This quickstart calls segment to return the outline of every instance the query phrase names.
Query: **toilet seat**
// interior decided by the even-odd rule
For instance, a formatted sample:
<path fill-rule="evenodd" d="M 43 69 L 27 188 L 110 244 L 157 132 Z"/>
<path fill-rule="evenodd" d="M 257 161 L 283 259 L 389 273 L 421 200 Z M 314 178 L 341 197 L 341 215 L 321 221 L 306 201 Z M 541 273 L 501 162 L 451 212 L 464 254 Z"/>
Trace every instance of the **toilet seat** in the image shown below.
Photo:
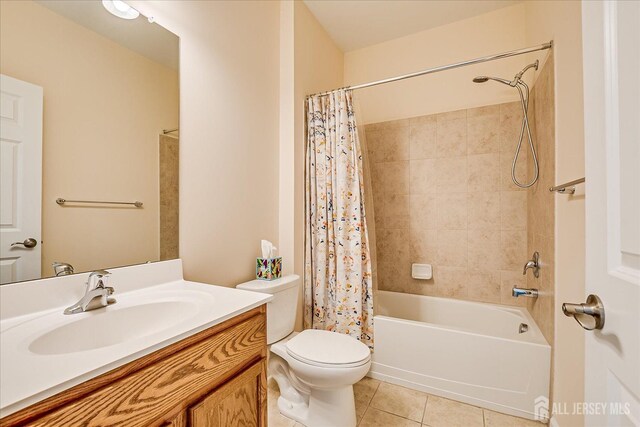
<path fill-rule="evenodd" d="M 301 332 L 286 342 L 285 346 L 288 355 L 299 361 L 313 366 L 333 368 L 349 368 L 364 365 L 370 361 L 371 354 L 369 348 L 361 342 L 347 335 L 323 330 L 317 330 L 309 329 Z"/>

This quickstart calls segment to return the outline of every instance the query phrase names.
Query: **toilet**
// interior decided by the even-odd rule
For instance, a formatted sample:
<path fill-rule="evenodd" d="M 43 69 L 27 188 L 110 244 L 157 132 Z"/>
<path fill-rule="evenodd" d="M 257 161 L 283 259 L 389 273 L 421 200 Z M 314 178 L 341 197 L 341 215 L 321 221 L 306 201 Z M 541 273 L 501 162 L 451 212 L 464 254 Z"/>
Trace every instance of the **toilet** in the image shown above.
<path fill-rule="evenodd" d="M 305 330 L 299 333 L 293 332 L 301 280 L 296 274 L 269 281 L 255 280 L 237 285 L 238 289 L 271 294 L 275 297 L 267 306 L 267 343 L 269 347 L 268 372 L 278 384 L 280 391 L 278 406 L 280 413 L 308 427 L 343 427 L 356 426 L 356 418 L 353 385 L 364 377 L 369 370 L 371 363 L 370 349 L 364 344 L 348 335 L 322 330 Z"/>

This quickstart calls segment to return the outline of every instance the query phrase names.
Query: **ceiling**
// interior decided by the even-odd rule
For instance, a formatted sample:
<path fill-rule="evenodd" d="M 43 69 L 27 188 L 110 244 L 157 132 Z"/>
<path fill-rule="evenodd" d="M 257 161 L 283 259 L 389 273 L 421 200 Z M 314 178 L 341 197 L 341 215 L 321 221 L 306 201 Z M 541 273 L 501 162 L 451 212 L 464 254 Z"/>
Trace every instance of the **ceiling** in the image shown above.
<path fill-rule="evenodd" d="M 304 0 L 304 2 L 339 47 L 345 52 L 357 49 L 465 19 L 518 3 L 520 0 L 460 0 L 456 1 L 446 0 Z"/>
<path fill-rule="evenodd" d="M 109 39 L 154 61 L 174 69 L 178 69 L 178 46 L 179 40 L 177 36 L 155 23 L 151 24 L 144 16 L 140 15 L 137 19 L 127 20 L 114 16 L 103 7 L 100 0 L 81 1 L 75 0 L 36 0 L 37 3 Z"/>

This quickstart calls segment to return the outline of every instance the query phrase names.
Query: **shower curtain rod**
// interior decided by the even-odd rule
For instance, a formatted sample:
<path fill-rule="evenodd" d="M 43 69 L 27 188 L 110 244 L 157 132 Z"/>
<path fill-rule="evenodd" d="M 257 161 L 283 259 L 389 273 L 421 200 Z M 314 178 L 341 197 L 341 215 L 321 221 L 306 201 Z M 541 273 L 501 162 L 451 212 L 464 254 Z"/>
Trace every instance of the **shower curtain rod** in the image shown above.
<path fill-rule="evenodd" d="M 487 56 L 465 61 L 432 68 L 407 74 L 366 83 L 345 87 L 340 89 L 348 89 L 352 90 L 366 88 L 383 84 L 402 80 L 410 78 L 438 72 L 457 68 L 469 65 L 495 60 L 542 50 L 550 49 L 553 45 L 553 39 L 547 43 L 539 45 Z M 334 91 L 326 91 L 323 92 L 307 95 L 307 98 L 314 96 L 325 95 Z"/>

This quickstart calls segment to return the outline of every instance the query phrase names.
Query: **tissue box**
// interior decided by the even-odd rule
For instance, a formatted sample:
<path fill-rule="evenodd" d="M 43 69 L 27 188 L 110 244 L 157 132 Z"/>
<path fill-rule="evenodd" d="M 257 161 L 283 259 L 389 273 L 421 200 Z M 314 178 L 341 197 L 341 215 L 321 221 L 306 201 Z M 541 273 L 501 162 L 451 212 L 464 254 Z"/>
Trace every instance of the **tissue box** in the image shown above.
<path fill-rule="evenodd" d="M 256 258 L 256 278 L 262 280 L 271 280 L 276 279 L 281 277 L 282 273 L 282 257 L 278 257 L 274 258 Z"/>

